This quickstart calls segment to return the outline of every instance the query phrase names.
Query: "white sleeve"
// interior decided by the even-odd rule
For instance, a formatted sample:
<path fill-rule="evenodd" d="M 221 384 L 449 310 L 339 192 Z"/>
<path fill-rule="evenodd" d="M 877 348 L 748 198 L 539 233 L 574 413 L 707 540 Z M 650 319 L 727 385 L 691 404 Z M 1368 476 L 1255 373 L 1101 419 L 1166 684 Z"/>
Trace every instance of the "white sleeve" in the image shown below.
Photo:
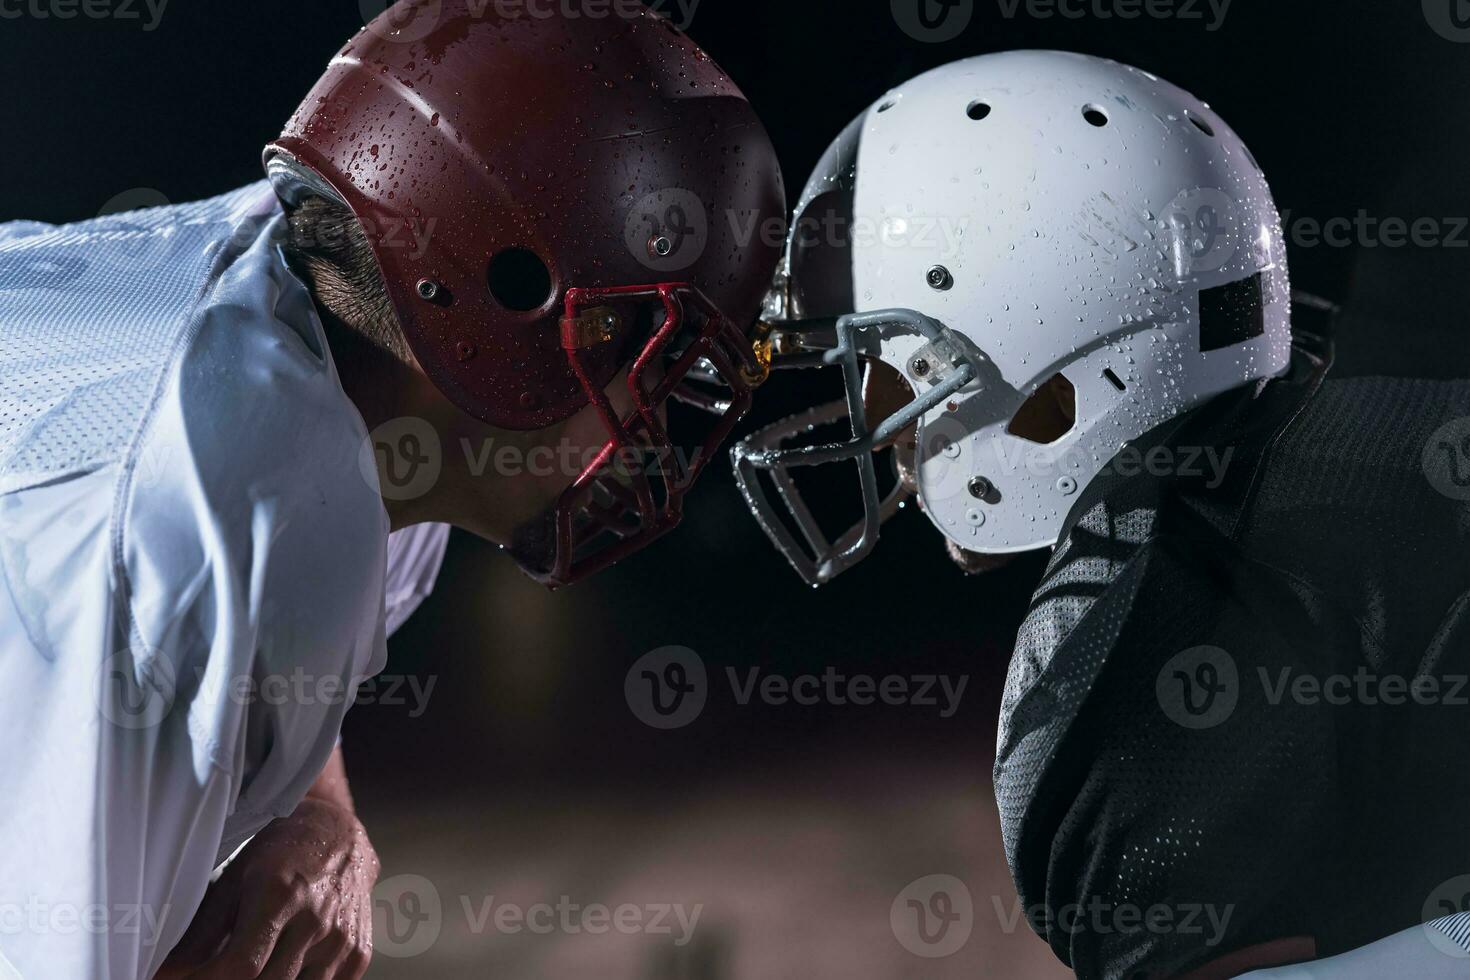
<path fill-rule="evenodd" d="M 0 494 L 0 880 L 0 953 L 21 975 L 48 980 L 147 980 L 185 930 L 220 858 L 275 817 L 291 812 L 328 759 L 358 683 L 382 668 L 385 657 L 384 595 L 388 525 L 362 419 L 340 386 L 310 295 L 279 255 L 277 215 L 251 239 L 208 246 L 210 281 L 186 285 L 192 306 L 167 350 L 166 368 L 139 393 L 141 414 L 120 430 L 118 441 Z M 74 396 L 100 425 L 125 397 L 101 382 Z M 176 271 L 130 241 L 119 269 L 152 280 Z M 162 354 L 121 345 L 106 356 L 152 363 Z"/>
<path fill-rule="evenodd" d="M 1323 960 L 1247 973 L 1240 980 L 1383 980 L 1387 978 L 1412 978 L 1416 980 L 1461 980 L 1470 975 L 1470 912 L 1464 912 L 1401 932 L 1363 948 Z"/>
<path fill-rule="evenodd" d="M 449 536 L 449 526 L 442 524 L 420 524 L 411 526 L 390 535 L 388 543 L 386 584 L 385 589 L 386 627 L 390 636 L 402 626 L 432 591 L 442 564 Z"/>

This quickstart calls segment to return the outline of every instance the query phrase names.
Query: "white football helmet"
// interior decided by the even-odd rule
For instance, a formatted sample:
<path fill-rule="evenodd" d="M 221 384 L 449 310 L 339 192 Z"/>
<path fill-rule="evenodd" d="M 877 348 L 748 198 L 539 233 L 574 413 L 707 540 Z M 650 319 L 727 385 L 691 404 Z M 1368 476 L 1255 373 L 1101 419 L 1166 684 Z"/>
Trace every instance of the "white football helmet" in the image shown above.
<path fill-rule="evenodd" d="M 799 200 L 767 319 L 777 364 L 842 366 L 846 377 L 846 404 L 819 408 L 750 437 L 732 452 L 742 490 L 765 530 L 809 583 L 824 583 L 871 552 L 882 520 L 897 508 L 908 486 L 939 530 L 965 551 L 1000 556 L 1054 545 L 1076 497 L 1125 444 L 1219 393 L 1286 372 L 1290 358 L 1290 290 L 1281 222 L 1262 171 L 1241 139 L 1204 102 L 1151 74 L 1103 59 L 1062 52 L 1016 51 L 962 60 L 919 76 L 885 95 L 842 132 L 822 159 Z M 792 478 L 791 467 L 857 461 L 866 517 L 848 533 L 829 542 Z M 905 378 L 914 400 L 873 427 L 864 408 L 861 359 L 880 361 Z M 892 495 L 880 500 L 873 451 L 902 434 L 915 448 Z M 788 444 L 845 411 L 853 437 L 838 444 L 797 447 Z"/>

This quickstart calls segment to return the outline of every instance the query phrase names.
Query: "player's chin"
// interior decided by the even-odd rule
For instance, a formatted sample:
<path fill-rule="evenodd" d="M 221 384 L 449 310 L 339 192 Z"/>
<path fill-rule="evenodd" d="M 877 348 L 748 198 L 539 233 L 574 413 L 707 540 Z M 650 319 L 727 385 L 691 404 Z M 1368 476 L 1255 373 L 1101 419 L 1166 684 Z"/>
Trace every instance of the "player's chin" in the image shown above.
<path fill-rule="evenodd" d="M 524 569 L 534 574 L 546 574 L 553 568 L 556 555 L 556 510 L 555 505 L 548 507 L 535 517 L 517 526 L 513 532 L 508 551 L 513 559 Z"/>

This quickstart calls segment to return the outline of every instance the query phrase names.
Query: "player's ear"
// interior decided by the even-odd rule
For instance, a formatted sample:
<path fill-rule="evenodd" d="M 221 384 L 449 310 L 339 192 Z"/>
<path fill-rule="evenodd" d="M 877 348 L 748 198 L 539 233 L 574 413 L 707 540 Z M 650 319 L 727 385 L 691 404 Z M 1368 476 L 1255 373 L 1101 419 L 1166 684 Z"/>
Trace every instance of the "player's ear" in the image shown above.
<path fill-rule="evenodd" d="M 864 374 L 863 393 L 864 409 L 869 427 L 875 429 L 885 420 L 913 401 L 915 396 L 912 388 L 895 369 L 878 360 L 869 360 Z"/>

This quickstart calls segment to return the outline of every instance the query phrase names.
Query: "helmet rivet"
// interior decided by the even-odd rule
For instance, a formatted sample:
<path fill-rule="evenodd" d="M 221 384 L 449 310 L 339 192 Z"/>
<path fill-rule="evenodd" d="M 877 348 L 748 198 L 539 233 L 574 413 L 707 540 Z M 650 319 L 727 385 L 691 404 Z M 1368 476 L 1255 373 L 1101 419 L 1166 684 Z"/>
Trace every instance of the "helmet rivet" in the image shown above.
<path fill-rule="evenodd" d="M 418 295 L 423 299 L 427 301 L 432 301 L 438 297 L 441 288 L 438 283 L 430 279 L 425 278 L 418 281 L 416 287 Z"/>
<path fill-rule="evenodd" d="M 918 378 L 925 378 L 930 372 L 931 368 L 927 361 L 921 358 L 917 358 L 910 364 L 910 369 L 913 375 Z"/>
<path fill-rule="evenodd" d="M 1079 487 L 1075 478 L 1068 476 L 1063 476 L 1057 482 L 1056 487 L 1057 491 L 1064 495 L 1070 496 L 1076 492 Z"/>
<path fill-rule="evenodd" d="M 456 346 L 456 352 L 458 359 L 462 362 L 472 359 L 476 355 L 477 350 L 474 344 L 464 341 L 460 341 Z"/>
<path fill-rule="evenodd" d="M 983 500 L 991 496 L 994 489 L 993 484 L 986 478 L 982 476 L 976 476 L 969 481 L 968 488 L 969 492 L 973 497 Z"/>
<path fill-rule="evenodd" d="M 953 277 L 949 270 L 941 265 L 936 265 L 927 272 L 926 280 L 929 285 L 936 290 L 947 290 L 953 286 Z"/>
<path fill-rule="evenodd" d="M 648 246 L 648 250 L 651 256 L 658 258 L 663 258 L 669 256 L 673 250 L 672 242 L 665 236 L 661 235 L 656 235 L 650 239 Z"/>
<path fill-rule="evenodd" d="M 519 397 L 519 403 L 522 408 L 528 410 L 534 408 L 538 402 L 537 396 L 529 391 L 525 391 Z"/>

